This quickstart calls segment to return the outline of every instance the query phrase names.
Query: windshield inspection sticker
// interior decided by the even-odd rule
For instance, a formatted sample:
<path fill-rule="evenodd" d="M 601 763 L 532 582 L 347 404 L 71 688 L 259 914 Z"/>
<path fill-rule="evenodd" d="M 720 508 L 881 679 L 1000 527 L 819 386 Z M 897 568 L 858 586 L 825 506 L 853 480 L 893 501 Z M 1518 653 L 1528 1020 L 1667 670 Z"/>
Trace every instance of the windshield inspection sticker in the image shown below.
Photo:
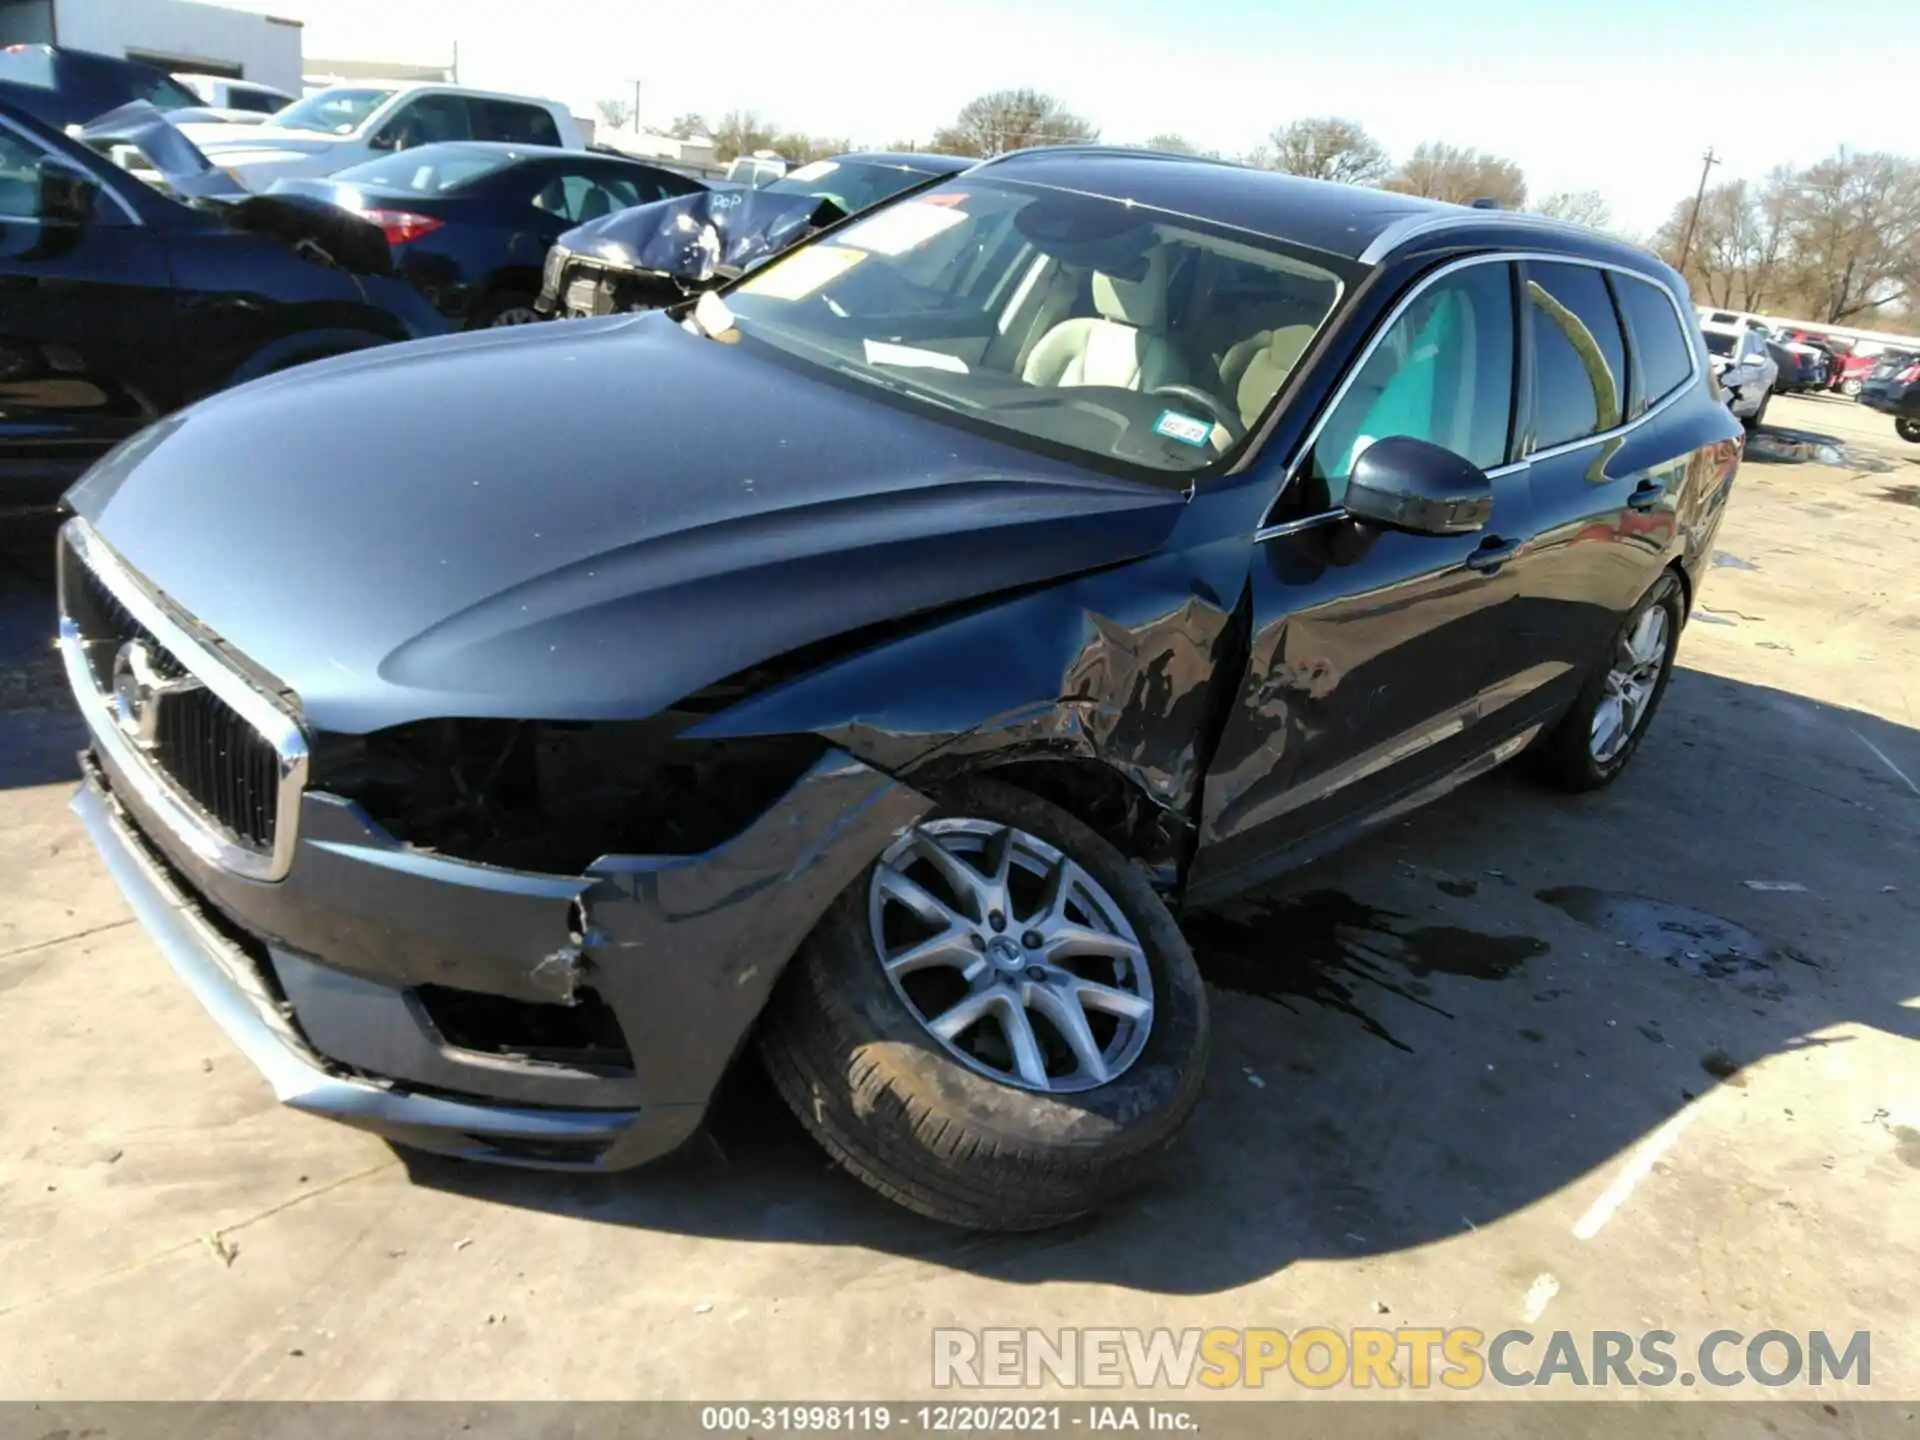
<path fill-rule="evenodd" d="M 896 256 L 923 244 L 966 220 L 967 213 L 955 207 L 911 201 L 894 204 L 843 232 L 840 237 L 847 243 L 878 254 Z"/>
<path fill-rule="evenodd" d="M 811 245 L 791 252 L 748 277 L 736 288 L 741 293 L 781 300 L 801 300 L 845 273 L 867 257 L 864 251 L 828 243 Z"/>
<path fill-rule="evenodd" d="M 1162 411 L 1153 428 L 1155 432 L 1165 437 L 1195 447 L 1204 447 L 1209 441 L 1213 427 L 1209 422 L 1171 410 Z"/>

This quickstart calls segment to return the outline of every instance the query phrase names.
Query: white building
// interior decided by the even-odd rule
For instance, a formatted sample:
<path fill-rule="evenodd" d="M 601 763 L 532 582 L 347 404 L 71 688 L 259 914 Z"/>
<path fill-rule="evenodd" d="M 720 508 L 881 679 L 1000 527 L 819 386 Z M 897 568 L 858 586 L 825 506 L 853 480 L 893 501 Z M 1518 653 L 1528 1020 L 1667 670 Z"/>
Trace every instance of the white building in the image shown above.
<path fill-rule="evenodd" d="M 148 62 L 170 72 L 192 72 L 260 82 L 295 95 L 302 90 L 302 31 L 300 22 L 260 13 L 183 0 L 0 0 L 0 44 L 45 43 Z"/>

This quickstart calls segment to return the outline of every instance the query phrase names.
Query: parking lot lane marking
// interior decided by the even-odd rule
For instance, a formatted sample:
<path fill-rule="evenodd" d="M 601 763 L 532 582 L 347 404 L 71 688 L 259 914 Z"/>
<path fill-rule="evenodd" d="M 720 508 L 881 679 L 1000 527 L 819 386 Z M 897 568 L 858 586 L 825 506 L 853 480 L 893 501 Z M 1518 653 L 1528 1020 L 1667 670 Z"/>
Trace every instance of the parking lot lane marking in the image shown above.
<path fill-rule="evenodd" d="M 1579 1240 L 1593 1239 L 1631 1195 L 1636 1186 L 1693 1122 L 1698 1113 L 1698 1106 L 1690 1106 L 1674 1116 L 1644 1141 L 1615 1178 L 1574 1226 L 1572 1234 Z"/>
<path fill-rule="evenodd" d="M 1559 1293 L 1560 1285 L 1557 1279 L 1550 1273 L 1543 1272 L 1535 1278 L 1524 1296 L 1522 1315 L 1523 1321 L 1530 1324 L 1538 1321 L 1552 1299 Z"/>
<path fill-rule="evenodd" d="M 1849 731 L 1916 795 L 1920 797 L 1920 786 L 1875 744 L 1857 731 Z"/>

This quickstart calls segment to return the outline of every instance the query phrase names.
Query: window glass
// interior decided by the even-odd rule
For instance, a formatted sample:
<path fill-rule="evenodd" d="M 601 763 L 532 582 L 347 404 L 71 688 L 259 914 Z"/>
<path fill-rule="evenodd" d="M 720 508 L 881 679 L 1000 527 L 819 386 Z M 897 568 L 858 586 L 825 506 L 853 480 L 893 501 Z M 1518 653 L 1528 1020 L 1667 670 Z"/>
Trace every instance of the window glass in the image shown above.
<path fill-rule="evenodd" d="M 0 129 L 0 219 L 31 220 L 39 217 L 38 151 L 30 148 L 10 132 Z"/>
<path fill-rule="evenodd" d="M 463 96 L 429 93 L 403 106 L 382 129 L 380 139 L 391 144 L 391 148 L 402 150 L 416 146 L 471 138 L 468 105 Z"/>
<path fill-rule="evenodd" d="M 52 48 L 42 45 L 20 45 L 16 46 L 0 46 L 0 81 L 51 90 L 56 84 Z"/>
<path fill-rule="evenodd" d="M 530 202 L 536 207 L 575 223 L 582 223 L 660 198 L 657 186 L 646 180 L 638 183 L 626 176 L 608 176 L 603 171 L 567 173 L 551 177 L 530 197 Z"/>
<path fill-rule="evenodd" d="M 1323 427 L 1308 458 L 1307 478 L 1325 488 L 1317 509 L 1340 504 L 1354 461 L 1376 440 L 1402 435 L 1435 443 L 1488 470 L 1505 463 L 1514 401 L 1515 337 L 1510 269 L 1502 263 L 1472 265 L 1422 291 L 1391 325 L 1362 366 Z"/>
<path fill-rule="evenodd" d="M 282 97 L 265 92 L 236 88 L 228 92 L 228 107 L 255 113 L 271 114 L 284 107 L 288 102 Z"/>
<path fill-rule="evenodd" d="M 927 179 L 927 173 L 888 165 L 842 160 L 821 160 L 802 166 L 762 186 L 769 193 L 805 194 L 829 200 L 844 212 L 851 214 L 866 209 Z"/>
<path fill-rule="evenodd" d="M 1338 280 L 1313 252 L 1129 201 L 967 176 L 886 204 L 829 236 L 800 244 L 755 270 L 687 322 L 709 334 L 738 334 L 744 345 L 870 388 L 874 402 L 907 407 L 1047 452 L 1065 451 L 1178 483 L 1224 457 L 1270 402 L 1339 294 Z M 1299 315 L 1302 335 L 1278 337 L 1243 315 L 1250 364 L 1228 375 L 1186 343 L 1212 302 L 1184 278 L 1201 259 L 1242 263 L 1273 305 Z M 861 437 L 849 430 L 842 443 L 857 449 Z"/>
<path fill-rule="evenodd" d="M 1649 404 L 1656 402 L 1688 380 L 1693 366 L 1687 338 L 1667 292 L 1653 283 L 1618 274 L 1612 276 L 1615 292 L 1632 328 L 1643 376 L 1641 387 Z"/>
<path fill-rule="evenodd" d="M 1724 332 L 1708 331 L 1703 334 L 1709 354 L 1731 359 L 1734 353 L 1734 337 Z"/>
<path fill-rule="evenodd" d="M 1546 449 L 1615 427 L 1623 418 L 1625 355 L 1624 342 L 1602 272 L 1589 266 L 1540 263 L 1528 265 L 1528 301 L 1532 311 L 1535 364 L 1534 377 L 1536 448 Z"/>
<path fill-rule="evenodd" d="M 500 100 L 474 99 L 467 102 L 473 114 L 474 138 L 512 143 L 560 146 L 561 140 L 557 126 L 551 115 L 542 107 Z"/>
<path fill-rule="evenodd" d="M 351 133 L 364 124 L 375 110 L 393 96 L 393 90 L 337 87 L 318 92 L 294 103 L 276 114 L 275 124 L 281 127 L 344 135 Z"/>
<path fill-rule="evenodd" d="M 135 99 L 147 101 L 162 111 L 166 111 L 198 106 L 202 104 L 201 98 L 167 75 L 157 74 L 149 76 L 136 73 L 133 77 L 132 92 Z"/>
<path fill-rule="evenodd" d="M 333 179 L 387 189 L 408 190 L 422 195 L 456 191 L 516 162 L 520 157 L 513 153 L 453 145 L 387 155 L 336 172 Z"/>

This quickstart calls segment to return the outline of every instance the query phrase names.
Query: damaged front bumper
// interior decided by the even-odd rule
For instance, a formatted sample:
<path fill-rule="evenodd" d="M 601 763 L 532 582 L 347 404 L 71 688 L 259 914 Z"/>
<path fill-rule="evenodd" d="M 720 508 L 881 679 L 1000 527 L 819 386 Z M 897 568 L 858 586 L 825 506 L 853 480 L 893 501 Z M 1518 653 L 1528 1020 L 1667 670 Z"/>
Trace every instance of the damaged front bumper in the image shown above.
<path fill-rule="evenodd" d="M 296 857 L 283 880 L 263 881 L 236 876 L 197 856 L 145 811 L 138 783 L 115 763 L 117 746 L 90 712 L 96 739 L 74 807 L 139 919 L 198 998 L 290 1106 L 357 1126 L 418 1148 L 474 1159 L 556 1168 L 621 1169 L 666 1155 L 691 1135 L 794 950 L 830 902 L 886 843 L 930 805 L 924 796 L 839 753 L 826 755 L 776 804 L 724 846 L 690 857 L 609 857 L 583 876 L 543 876 L 447 859 L 399 845 L 346 800 L 312 792 L 302 797 Z M 475 1046 L 446 1019 L 491 1005 L 512 1016 L 560 1016 L 588 1001 L 612 1013 L 623 1053 L 569 1054 L 533 1043 Z"/>

